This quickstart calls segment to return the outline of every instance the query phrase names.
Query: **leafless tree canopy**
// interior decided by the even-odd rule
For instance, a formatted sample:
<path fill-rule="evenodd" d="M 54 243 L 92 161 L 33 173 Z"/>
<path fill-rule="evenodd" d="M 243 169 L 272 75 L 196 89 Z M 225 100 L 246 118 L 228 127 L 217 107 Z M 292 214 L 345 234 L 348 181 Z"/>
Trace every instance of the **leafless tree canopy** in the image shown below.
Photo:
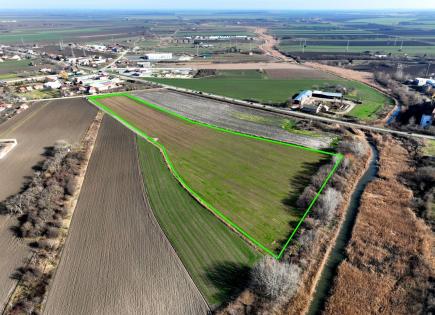
<path fill-rule="evenodd" d="M 297 291 L 301 270 L 297 265 L 282 263 L 270 257 L 266 257 L 256 264 L 252 270 L 252 286 L 254 290 L 258 295 L 270 298 L 275 299 L 284 295 L 289 298 Z"/>

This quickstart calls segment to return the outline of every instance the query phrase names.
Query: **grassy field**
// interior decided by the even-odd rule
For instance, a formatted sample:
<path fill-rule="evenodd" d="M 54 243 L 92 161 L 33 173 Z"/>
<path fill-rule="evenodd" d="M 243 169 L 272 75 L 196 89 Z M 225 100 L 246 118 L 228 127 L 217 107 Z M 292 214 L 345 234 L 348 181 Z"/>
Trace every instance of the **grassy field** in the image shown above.
<path fill-rule="evenodd" d="M 279 251 L 301 217 L 305 209 L 297 209 L 294 202 L 320 164 L 327 159 L 328 155 L 291 146 L 287 146 L 232 134 L 218 130 L 200 126 L 159 111 L 126 97 L 120 96 L 98 99 L 102 104 L 163 145 L 175 168 L 185 183 L 202 199 L 219 211 L 267 249 L 273 252 Z"/>
<path fill-rule="evenodd" d="M 333 79 L 268 79 L 266 75 L 262 74 L 254 70 L 249 71 L 219 71 L 216 76 L 199 79 L 149 79 L 155 82 L 161 83 L 194 90 L 245 100 L 252 100 L 273 105 L 286 103 L 292 96 L 302 90 L 309 89 L 323 89 L 328 90 L 328 86 L 335 85 L 341 85 L 353 90 L 346 96 L 352 99 L 363 101 L 358 105 L 348 114 L 360 119 L 367 120 L 375 119 L 378 111 L 383 108 L 385 104 L 392 104 L 390 99 L 379 92 L 364 84 L 357 82 L 344 80 L 339 78 Z"/>
<path fill-rule="evenodd" d="M 81 35 L 93 33 L 103 31 L 99 28 L 71 28 L 69 29 L 54 29 L 49 31 L 45 29 L 37 30 L 18 30 L 11 33 L 5 34 L 0 34 L 0 44 L 21 42 L 22 40 L 26 42 L 31 41 L 53 41 L 76 37 Z"/>
<path fill-rule="evenodd" d="M 58 90 L 33 90 L 33 91 L 17 94 L 21 97 L 25 97 L 27 100 L 36 99 L 44 99 L 49 98 L 60 97 L 60 91 Z"/>
<path fill-rule="evenodd" d="M 234 288 L 230 283 L 230 278 L 227 279 L 228 284 L 218 280 L 225 276 L 238 277 L 237 272 L 252 264 L 259 255 L 246 244 L 240 237 L 230 230 L 220 221 L 205 209 L 182 188 L 167 168 L 161 154 L 157 148 L 142 138 L 138 138 L 139 159 L 145 184 L 152 208 L 158 221 L 195 283 L 207 299 L 210 304 L 219 304 L 225 301 Z M 223 274 L 218 271 L 228 269 L 228 274 Z"/>
<path fill-rule="evenodd" d="M 390 53 L 394 55 L 401 55 L 405 54 L 416 55 L 435 55 L 435 46 L 404 46 L 400 51 L 399 46 L 354 46 L 350 45 L 347 52 L 345 43 L 343 46 L 321 45 L 311 45 L 307 44 L 305 48 L 305 52 L 329 52 L 346 53 L 344 52 L 355 53 L 362 53 L 368 51 L 374 53 L 378 52 L 387 54 Z M 280 45 L 279 49 L 285 52 L 301 52 L 302 50 L 301 45 Z"/>
<path fill-rule="evenodd" d="M 21 70 L 25 70 L 26 68 L 30 68 L 29 63 L 30 65 L 31 61 L 26 59 L 15 61 L 11 60 L 5 61 L 0 63 L 0 74 L 8 74 L 15 71 Z"/>
<path fill-rule="evenodd" d="M 428 156 L 435 156 L 435 140 L 427 140 L 423 149 L 424 154 Z"/>

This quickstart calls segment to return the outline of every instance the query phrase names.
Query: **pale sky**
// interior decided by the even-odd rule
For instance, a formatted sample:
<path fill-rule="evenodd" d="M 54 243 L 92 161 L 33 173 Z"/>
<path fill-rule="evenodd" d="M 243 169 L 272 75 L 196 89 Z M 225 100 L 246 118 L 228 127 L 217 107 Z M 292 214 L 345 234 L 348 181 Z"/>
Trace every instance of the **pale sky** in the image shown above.
<path fill-rule="evenodd" d="M 435 0 L 412 1 L 406 0 L 307 0 L 303 1 L 299 0 L 219 0 L 215 1 L 199 0 L 91 0 L 0 0 L 0 9 L 80 9 L 84 10 L 91 9 L 103 9 L 144 10 L 174 9 L 178 10 L 183 9 L 189 10 L 196 9 L 239 9 L 252 10 L 259 9 L 276 10 L 309 9 L 332 9 L 336 10 L 363 9 L 413 9 L 417 10 L 426 9 L 435 9 Z"/>

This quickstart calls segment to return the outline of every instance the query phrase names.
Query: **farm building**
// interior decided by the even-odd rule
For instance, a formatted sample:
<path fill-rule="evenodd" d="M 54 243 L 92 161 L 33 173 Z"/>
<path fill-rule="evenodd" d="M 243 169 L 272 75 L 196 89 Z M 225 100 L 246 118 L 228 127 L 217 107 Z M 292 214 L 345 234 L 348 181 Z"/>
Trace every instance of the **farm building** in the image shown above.
<path fill-rule="evenodd" d="M 343 95 L 342 93 L 329 92 L 325 92 L 316 90 L 312 92 L 312 97 L 330 99 L 340 99 L 344 96 Z"/>
<path fill-rule="evenodd" d="M 312 91 L 310 90 L 305 90 L 301 92 L 297 95 L 297 96 L 293 98 L 292 104 L 295 105 L 302 105 L 308 100 L 312 97 Z"/>
<path fill-rule="evenodd" d="M 432 124 L 432 115 L 422 115 L 420 123 L 420 126 L 423 128 L 427 128 L 431 126 Z"/>
<path fill-rule="evenodd" d="M 63 84 L 59 81 L 51 81 L 53 82 L 48 82 L 44 83 L 44 88 L 51 89 L 59 89 L 62 85 Z"/>
<path fill-rule="evenodd" d="M 166 60 L 171 60 L 173 57 L 172 53 L 148 53 L 144 56 L 145 58 L 143 59 L 155 61 Z"/>
<path fill-rule="evenodd" d="M 316 90 L 313 91 L 309 90 L 304 90 L 294 97 L 291 101 L 292 108 L 297 108 L 304 107 L 306 104 L 315 99 L 320 100 L 338 100 L 343 98 L 343 93 L 327 92 Z"/>

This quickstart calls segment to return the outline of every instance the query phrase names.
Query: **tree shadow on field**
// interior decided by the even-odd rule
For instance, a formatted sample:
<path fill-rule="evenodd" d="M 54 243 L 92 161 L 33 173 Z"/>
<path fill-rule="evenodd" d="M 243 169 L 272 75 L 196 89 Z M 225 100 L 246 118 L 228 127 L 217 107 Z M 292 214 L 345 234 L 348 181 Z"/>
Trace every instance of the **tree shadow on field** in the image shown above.
<path fill-rule="evenodd" d="M 295 176 L 289 180 L 289 186 L 292 187 L 292 190 L 287 197 L 282 200 L 282 203 L 286 206 L 289 211 L 300 210 L 301 214 L 307 209 L 298 209 L 296 204 L 299 197 L 307 186 L 310 184 L 311 179 L 323 165 L 327 164 L 331 160 L 328 158 L 324 158 L 317 162 L 304 162 L 301 168 Z M 326 179 L 326 177 L 322 180 Z"/>
<path fill-rule="evenodd" d="M 300 170 L 298 171 L 297 175 L 290 179 L 289 184 L 293 189 L 289 194 L 288 197 L 282 200 L 282 203 L 286 206 L 287 210 L 293 214 L 297 214 L 297 218 L 295 220 L 288 222 L 289 230 L 289 234 L 284 238 L 276 241 L 278 245 L 277 244 L 277 249 L 281 250 L 286 243 L 293 232 L 296 225 L 307 209 L 308 206 L 302 208 L 297 206 L 297 202 L 300 196 L 303 192 L 306 187 L 310 185 L 312 179 L 317 173 L 322 166 L 327 164 L 330 162 L 331 158 L 326 157 L 321 159 L 320 161 L 309 163 L 311 162 L 304 162 Z M 321 180 L 322 183 L 327 178 L 327 173 Z"/>
<path fill-rule="evenodd" d="M 250 272 L 251 268 L 249 266 L 232 262 L 224 262 L 214 265 L 213 267 L 206 269 L 206 275 L 209 280 L 218 288 L 218 293 L 216 293 L 215 298 L 221 301 L 228 302 L 235 298 L 236 296 L 248 286 L 250 278 Z"/>

